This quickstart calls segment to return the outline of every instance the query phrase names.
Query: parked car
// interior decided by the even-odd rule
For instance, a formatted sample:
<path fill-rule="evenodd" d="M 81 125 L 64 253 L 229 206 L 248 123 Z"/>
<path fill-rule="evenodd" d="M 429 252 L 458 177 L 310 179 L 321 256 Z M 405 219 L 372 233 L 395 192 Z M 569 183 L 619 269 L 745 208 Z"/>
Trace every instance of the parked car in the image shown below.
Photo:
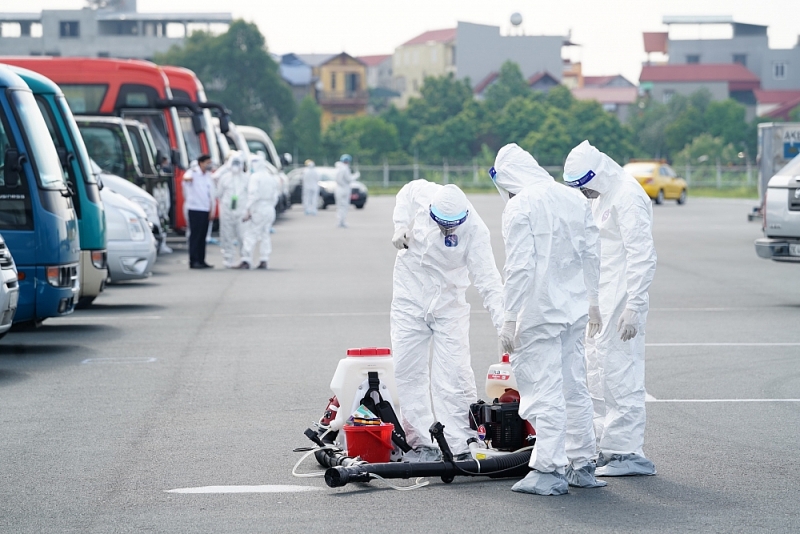
<path fill-rule="evenodd" d="M 781 262 L 800 262 L 800 156 L 796 156 L 774 176 L 769 180 L 765 195 L 763 214 L 763 225 L 764 237 L 755 240 L 755 248 L 759 257 Z"/>
<path fill-rule="evenodd" d="M 1 235 L 0 238 L 0 276 L 2 276 L 2 280 L 0 280 L 0 339 L 10 330 L 18 304 L 19 296 L 19 287 L 17 270 L 13 258 Z"/>
<path fill-rule="evenodd" d="M 142 188 L 120 177 L 102 172 L 96 164 L 92 162 L 95 171 L 104 188 L 107 188 L 116 193 L 121 195 L 140 206 L 145 213 L 152 230 L 159 252 L 168 252 L 166 244 L 167 233 L 162 226 L 158 202 L 155 198 Z"/>
<path fill-rule="evenodd" d="M 333 167 L 316 167 L 320 177 L 320 199 L 318 203 L 318 209 L 326 209 L 328 205 L 335 204 L 335 194 L 336 184 L 335 179 L 336 169 Z M 304 166 L 293 170 L 289 173 L 290 189 L 291 193 L 290 198 L 293 204 L 302 202 L 302 178 L 305 171 Z M 356 180 L 351 183 L 351 204 L 358 209 L 362 209 L 367 201 L 368 193 L 368 187 L 360 181 Z"/>
<path fill-rule="evenodd" d="M 688 186 L 685 180 L 679 177 L 669 165 L 662 161 L 632 161 L 622 168 L 636 178 L 650 198 L 657 204 L 662 204 L 666 198 L 674 200 L 681 205 L 687 201 Z"/>
<path fill-rule="evenodd" d="M 108 188 L 101 189 L 101 196 L 105 207 L 108 238 L 108 265 L 110 282 L 114 283 L 129 280 L 146 278 L 150 275 L 152 267 L 156 259 L 156 242 L 148 223 L 146 215 L 140 206 Z"/>

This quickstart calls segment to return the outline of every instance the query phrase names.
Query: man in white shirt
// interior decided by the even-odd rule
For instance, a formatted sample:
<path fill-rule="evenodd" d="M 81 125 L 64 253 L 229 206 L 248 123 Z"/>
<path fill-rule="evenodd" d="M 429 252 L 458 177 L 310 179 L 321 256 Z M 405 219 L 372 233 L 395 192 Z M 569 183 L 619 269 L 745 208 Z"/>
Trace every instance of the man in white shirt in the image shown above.
<path fill-rule="evenodd" d="M 198 157 L 198 167 L 186 171 L 183 178 L 184 208 L 187 212 L 190 235 L 189 240 L 189 258 L 190 268 L 195 269 L 214 268 L 205 262 L 206 243 L 205 239 L 209 224 L 213 217 L 214 211 L 214 189 L 210 170 L 211 160 L 209 155 L 205 154 Z"/>

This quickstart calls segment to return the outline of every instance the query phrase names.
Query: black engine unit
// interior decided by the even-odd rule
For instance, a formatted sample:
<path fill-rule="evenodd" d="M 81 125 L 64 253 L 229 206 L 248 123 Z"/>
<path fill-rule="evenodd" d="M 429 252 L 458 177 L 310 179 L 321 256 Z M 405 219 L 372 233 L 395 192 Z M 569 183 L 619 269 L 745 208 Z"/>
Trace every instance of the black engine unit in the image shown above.
<path fill-rule="evenodd" d="M 492 448 L 500 450 L 514 451 L 528 445 L 525 423 L 519 416 L 519 402 L 502 403 L 496 402 L 487 405 L 483 400 L 470 405 L 470 425 L 473 430 L 478 430 L 479 425 L 483 425 L 486 430 L 486 440 L 490 440 Z"/>

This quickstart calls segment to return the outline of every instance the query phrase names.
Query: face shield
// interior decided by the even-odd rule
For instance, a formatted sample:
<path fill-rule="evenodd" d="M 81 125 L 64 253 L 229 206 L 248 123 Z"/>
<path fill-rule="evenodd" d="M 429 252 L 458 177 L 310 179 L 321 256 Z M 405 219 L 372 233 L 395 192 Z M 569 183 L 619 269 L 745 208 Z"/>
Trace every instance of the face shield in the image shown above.
<path fill-rule="evenodd" d="M 580 189 L 586 198 L 591 199 L 598 198 L 600 194 L 589 186 L 587 184 L 597 175 L 594 171 L 590 169 L 585 174 L 578 178 L 573 178 L 565 174 L 564 175 L 565 183 L 571 187 Z"/>
<path fill-rule="evenodd" d="M 510 192 L 498 184 L 496 180 L 497 174 L 495 167 L 491 167 L 489 170 L 489 174 L 493 182 L 505 204 L 509 200 L 515 196 L 515 194 Z"/>
<path fill-rule="evenodd" d="M 437 223 L 444 238 L 444 243 L 446 247 L 454 247 L 458 246 L 458 236 L 456 232 L 459 226 L 465 222 L 470 212 L 467 210 L 455 216 L 446 216 L 440 212 L 431 204 L 430 211 L 431 218 Z"/>

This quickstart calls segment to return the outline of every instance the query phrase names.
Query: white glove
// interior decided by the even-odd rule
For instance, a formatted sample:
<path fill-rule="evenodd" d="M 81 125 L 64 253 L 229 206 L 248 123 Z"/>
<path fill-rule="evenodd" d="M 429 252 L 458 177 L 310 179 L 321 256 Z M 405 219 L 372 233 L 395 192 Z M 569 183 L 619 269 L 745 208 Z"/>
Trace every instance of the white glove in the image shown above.
<path fill-rule="evenodd" d="M 395 247 L 399 250 L 408 249 L 409 236 L 410 232 L 409 229 L 405 227 L 400 227 L 394 234 L 392 238 L 392 242 Z"/>
<path fill-rule="evenodd" d="M 587 335 L 589 337 L 595 337 L 602 329 L 603 324 L 600 312 L 599 306 L 589 306 L 588 314 L 589 316 Z"/>
<path fill-rule="evenodd" d="M 510 353 L 514 352 L 514 340 L 516 332 L 516 321 L 505 321 L 499 334 L 500 341 L 504 352 Z"/>
<path fill-rule="evenodd" d="M 639 314 L 633 310 L 625 309 L 618 322 L 617 329 L 618 332 L 622 332 L 620 339 L 623 341 L 627 341 L 633 338 L 637 335 L 639 322 Z"/>

